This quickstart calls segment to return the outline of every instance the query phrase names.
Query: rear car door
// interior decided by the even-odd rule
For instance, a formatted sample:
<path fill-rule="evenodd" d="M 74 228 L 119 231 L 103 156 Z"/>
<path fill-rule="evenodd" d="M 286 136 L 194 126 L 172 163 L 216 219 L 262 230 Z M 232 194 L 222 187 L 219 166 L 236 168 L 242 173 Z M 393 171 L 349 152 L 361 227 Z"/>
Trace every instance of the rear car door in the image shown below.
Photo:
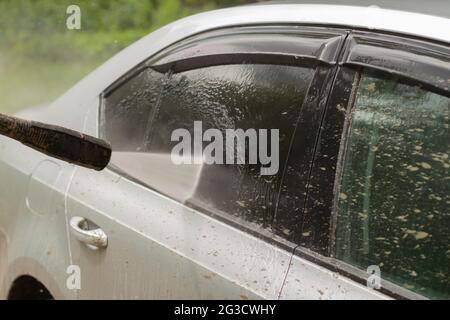
<path fill-rule="evenodd" d="M 348 298 L 358 294 L 362 297 L 383 297 L 379 294 L 395 298 L 419 299 L 424 298 L 449 298 L 450 232 L 450 164 L 449 160 L 450 146 L 450 49 L 448 45 L 390 35 L 375 34 L 366 32 L 353 32 L 348 39 L 326 113 L 312 172 L 307 202 L 301 227 L 297 232 L 301 237 L 281 297 L 309 297 L 308 288 L 315 288 L 322 298 Z M 322 283 L 313 283 L 304 277 L 311 261 L 320 266 Z"/>
<path fill-rule="evenodd" d="M 217 299 L 278 298 L 295 246 L 294 227 L 297 223 L 301 206 L 294 208 L 292 204 L 304 202 L 306 186 L 320 124 L 339 52 L 346 33 L 322 28 L 294 27 L 247 27 L 208 32 L 177 43 L 137 67 L 106 90 L 103 95 L 99 114 L 93 112 L 89 121 L 98 128 L 101 137 L 111 142 L 113 150 L 112 164 L 99 174 L 77 167 L 67 197 L 67 208 L 72 234 L 70 241 L 73 263 L 80 266 L 81 280 L 80 298 L 142 298 Z M 174 130 L 184 129 L 194 137 L 199 133 L 194 121 L 201 121 L 201 132 L 211 128 L 218 134 L 230 129 L 279 130 L 279 157 L 276 170 L 271 175 L 261 175 L 261 164 L 245 164 L 233 157 L 235 164 L 208 164 L 202 159 L 192 164 L 173 164 L 171 154 L 176 142 L 171 140 Z M 93 236 L 101 240 L 102 231 L 107 237 L 107 241 L 91 241 Z M 294 187 L 284 184 L 284 180 L 296 182 Z M 213 140 L 210 136 L 200 147 L 204 147 Z M 296 195 L 285 193 L 295 187 Z"/>

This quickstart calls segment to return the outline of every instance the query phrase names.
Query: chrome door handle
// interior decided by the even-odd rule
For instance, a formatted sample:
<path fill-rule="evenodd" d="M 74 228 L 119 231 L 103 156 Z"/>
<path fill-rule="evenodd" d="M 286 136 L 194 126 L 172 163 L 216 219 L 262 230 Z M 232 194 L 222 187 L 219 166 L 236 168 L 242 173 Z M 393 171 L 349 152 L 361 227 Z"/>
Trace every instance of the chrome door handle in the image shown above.
<path fill-rule="evenodd" d="M 74 237 L 80 241 L 88 245 L 89 247 L 97 249 L 98 248 L 103 248 L 107 247 L 108 242 L 106 234 L 100 228 L 89 230 L 87 230 L 88 222 L 85 218 L 75 216 L 70 219 L 70 230 Z"/>

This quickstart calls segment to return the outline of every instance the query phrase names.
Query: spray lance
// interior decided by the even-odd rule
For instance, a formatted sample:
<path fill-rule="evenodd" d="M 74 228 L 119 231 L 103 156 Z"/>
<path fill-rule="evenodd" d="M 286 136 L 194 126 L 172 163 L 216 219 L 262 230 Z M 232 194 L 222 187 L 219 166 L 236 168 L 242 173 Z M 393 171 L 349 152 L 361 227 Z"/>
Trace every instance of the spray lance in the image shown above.
<path fill-rule="evenodd" d="M 49 156 L 81 166 L 99 171 L 105 168 L 109 162 L 111 157 L 111 148 L 108 142 L 79 132 L 58 126 L 27 120 L 5 115 L 0 113 L 0 134 L 16 140 L 27 146 L 32 148 Z"/>

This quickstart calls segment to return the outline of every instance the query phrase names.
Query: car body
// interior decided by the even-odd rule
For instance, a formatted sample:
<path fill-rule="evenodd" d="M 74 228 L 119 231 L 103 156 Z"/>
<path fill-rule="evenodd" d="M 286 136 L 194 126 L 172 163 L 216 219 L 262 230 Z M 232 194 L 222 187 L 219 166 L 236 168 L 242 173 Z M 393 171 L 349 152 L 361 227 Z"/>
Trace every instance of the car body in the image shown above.
<path fill-rule="evenodd" d="M 159 29 L 117 54 L 49 106 L 22 111 L 18 116 L 62 126 L 112 141 L 113 152 L 112 165 L 100 172 L 75 166 L 37 152 L 6 138 L 0 139 L 0 298 L 20 298 L 23 287 L 44 288 L 56 299 L 371 299 L 449 297 L 448 262 L 450 219 L 448 191 L 448 119 L 450 75 L 450 19 L 443 17 L 372 7 L 294 4 L 267 4 L 218 10 L 185 18 Z M 263 191 L 255 191 L 264 204 L 260 220 L 254 219 L 248 190 L 233 184 L 227 186 L 238 173 L 224 166 L 216 166 L 211 177 L 206 177 L 202 167 L 185 171 L 171 165 L 161 138 L 155 157 L 149 159 L 133 145 L 143 114 L 136 114 L 124 107 L 115 113 L 115 106 L 126 102 L 139 104 L 139 93 L 153 103 L 167 103 L 168 108 L 178 108 L 177 101 L 196 100 L 209 85 L 195 84 L 204 77 L 213 88 L 215 81 L 227 82 L 228 87 L 219 87 L 217 102 L 220 106 L 226 89 L 231 90 L 226 100 L 243 99 L 234 83 L 241 83 L 245 95 L 264 105 L 265 101 L 250 94 L 258 91 L 273 104 L 279 100 L 283 113 L 273 113 L 268 105 L 263 107 L 266 127 L 285 129 L 282 149 L 282 170 L 273 183 L 240 179 L 243 186 L 262 185 Z M 410 150 L 425 158 L 414 163 L 387 164 L 386 180 L 398 171 L 407 177 L 443 165 L 443 170 L 423 180 L 437 183 L 412 189 L 440 204 L 426 212 L 424 220 L 409 222 L 413 213 L 402 211 L 404 203 L 418 201 L 407 187 L 397 186 L 392 190 L 377 180 L 380 189 L 389 189 L 389 195 L 382 194 L 389 206 L 389 224 L 373 225 L 366 216 L 371 213 L 370 198 L 348 195 L 359 183 L 366 196 L 370 185 L 383 137 L 398 135 L 398 128 L 404 126 L 411 135 L 390 143 L 398 149 L 382 153 L 402 154 L 403 146 L 429 137 L 415 136 L 430 130 L 407 124 L 418 111 L 390 110 L 392 102 L 414 101 L 415 97 L 435 103 L 433 118 L 443 122 L 431 135 L 442 138 L 432 153 L 433 143 L 426 140 Z M 388 257 L 393 252 L 398 255 L 392 262 L 406 261 L 400 275 L 378 260 L 380 252 Z M 421 283 L 422 271 L 410 269 L 418 260 L 438 267 Z M 93 243 L 83 237 L 82 230 L 103 230 L 108 240 Z M 398 222 L 400 235 L 392 244 L 380 230 Z M 175 109 L 160 117 L 187 113 L 173 123 L 187 124 L 189 109 Z M 254 125 L 259 113 L 250 102 L 245 120 Z M 227 117 L 211 112 L 221 126 L 234 113 L 227 109 Z M 437 262 L 423 254 L 428 245 L 434 245 Z M 362 257 L 340 243 L 362 245 Z M 344 227 L 356 224 L 362 235 L 345 233 Z M 426 223 L 440 218 L 434 237 Z M 404 190 L 411 200 L 388 200 Z M 71 278 L 80 271 L 80 287 L 71 287 Z M 162 134 L 169 126 L 170 120 L 152 129 Z M 216 201 L 221 196 L 236 203 L 228 207 Z M 378 92 L 385 87 L 380 81 L 388 81 L 393 92 Z M 363 164 L 363 170 L 350 162 L 352 155 Z M 357 130 L 372 130 L 359 141 Z M 349 223 L 340 228 L 340 210 L 347 212 L 341 220 Z M 380 115 L 370 107 L 375 104 L 385 112 Z M 365 172 L 371 170 L 362 180 L 354 172 Z M 157 92 L 171 88 L 175 91 L 164 95 Z M 425 211 L 420 201 L 414 210 Z M 208 209 L 208 198 L 217 205 Z M 344 201 L 355 199 L 355 208 Z M 191 89 L 196 95 L 182 96 Z M 350 220 L 359 214 L 363 221 Z M 139 89 L 140 84 L 149 82 L 148 87 Z M 397 83 L 402 85 L 400 93 L 396 93 Z M 410 252 L 417 247 L 418 255 Z"/>

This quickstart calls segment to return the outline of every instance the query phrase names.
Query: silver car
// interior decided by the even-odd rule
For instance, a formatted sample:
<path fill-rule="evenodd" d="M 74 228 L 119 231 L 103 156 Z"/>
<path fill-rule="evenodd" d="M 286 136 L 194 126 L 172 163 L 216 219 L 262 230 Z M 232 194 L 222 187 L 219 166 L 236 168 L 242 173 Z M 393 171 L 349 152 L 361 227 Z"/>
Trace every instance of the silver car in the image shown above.
<path fill-rule="evenodd" d="M 188 17 L 159 29 L 119 53 L 50 105 L 23 111 L 16 116 L 57 125 L 104 139 L 112 145 L 112 163 L 101 172 L 76 166 L 31 149 L 5 137 L 0 138 L 0 298 L 113 299 L 333 299 L 450 298 L 450 20 L 448 3 L 422 13 L 413 4 L 408 12 L 369 6 L 307 5 L 286 3 L 248 6 L 219 10 Z M 260 175 L 260 166 L 252 164 L 175 164 L 171 161 L 172 133 L 181 128 L 193 132 L 194 121 L 202 121 L 203 129 L 279 129 L 279 170 L 273 175 Z"/>

